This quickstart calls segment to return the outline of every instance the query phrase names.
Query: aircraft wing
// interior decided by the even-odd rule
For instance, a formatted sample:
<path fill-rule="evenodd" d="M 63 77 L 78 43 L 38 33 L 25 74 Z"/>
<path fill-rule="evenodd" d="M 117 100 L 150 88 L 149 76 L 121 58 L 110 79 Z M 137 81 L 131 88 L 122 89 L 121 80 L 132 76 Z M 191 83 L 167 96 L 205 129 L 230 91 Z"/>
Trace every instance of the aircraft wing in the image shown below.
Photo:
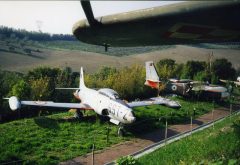
<path fill-rule="evenodd" d="M 240 86 L 240 82 L 238 81 L 232 81 L 220 79 L 220 81 L 226 83 L 230 82 L 235 84 L 236 86 Z"/>
<path fill-rule="evenodd" d="M 221 92 L 219 93 L 223 92 L 227 92 L 227 88 L 221 86 L 211 85 L 200 85 L 202 86 L 193 87 L 192 90 L 195 91 L 202 91 L 217 92 Z"/>
<path fill-rule="evenodd" d="M 130 107 L 148 106 L 151 105 L 164 105 L 168 107 L 175 108 L 179 108 L 182 106 L 176 101 L 174 101 L 166 98 L 160 97 L 153 97 L 155 98 L 146 99 L 148 100 L 139 101 L 135 101 L 127 103 Z"/>
<path fill-rule="evenodd" d="M 88 105 L 80 103 L 60 103 L 49 101 L 20 101 L 20 104 L 23 105 L 38 106 L 54 107 L 63 108 L 74 108 L 78 109 L 91 110 L 92 108 Z"/>
<path fill-rule="evenodd" d="M 139 10 L 94 18 L 93 19 L 93 14 L 90 15 L 86 13 L 88 20 L 81 20 L 73 26 L 73 33 L 78 40 L 91 44 L 98 45 L 104 45 L 108 44 L 113 47 L 116 46 L 120 47 L 123 46 L 147 46 L 158 45 L 181 44 L 208 43 L 233 42 L 240 42 L 240 23 L 239 19 L 240 11 L 240 0 L 236 1 L 206 1 L 184 2 L 168 5 Z"/>

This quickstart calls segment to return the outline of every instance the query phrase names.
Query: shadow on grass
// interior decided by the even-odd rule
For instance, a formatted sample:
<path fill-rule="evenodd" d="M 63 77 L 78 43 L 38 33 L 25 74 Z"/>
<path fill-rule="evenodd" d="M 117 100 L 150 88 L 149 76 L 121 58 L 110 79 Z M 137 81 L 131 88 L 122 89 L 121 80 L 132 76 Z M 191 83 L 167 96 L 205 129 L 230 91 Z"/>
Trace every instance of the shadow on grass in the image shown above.
<path fill-rule="evenodd" d="M 19 157 L 17 153 L 13 153 L 7 152 L 5 153 L 2 155 L 1 154 L 0 164 L 15 164 L 13 165 L 23 164 L 24 160 L 21 159 L 20 156 Z"/>
<path fill-rule="evenodd" d="M 60 128 L 58 124 L 57 120 L 53 119 L 43 116 L 35 118 L 34 117 L 34 121 L 39 127 L 51 129 L 55 129 L 55 130 Z"/>
<path fill-rule="evenodd" d="M 151 120 L 140 121 L 139 123 L 127 126 L 126 129 L 126 131 L 128 131 L 132 133 L 135 136 L 139 138 L 151 141 L 155 143 L 165 139 L 165 128 L 164 124 L 160 122 L 156 119 L 153 119 Z M 170 137 L 175 135 L 179 133 L 180 132 L 170 129 L 168 129 L 167 137 Z"/>
<path fill-rule="evenodd" d="M 80 118 L 71 117 L 67 117 L 56 119 L 52 119 L 55 120 L 59 123 L 69 122 L 72 123 L 86 122 L 91 123 L 96 123 L 97 119 L 97 117 L 93 115 L 89 116 L 85 116 L 79 119 Z"/>
<path fill-rule="evenodd" d="M 78 119 L 74 117 L 68 117 L 55 119 L 49 118 L 45 116 L 41 116 L 41 117 L 34 118 L 34 122 L 40 127 L 50 129 L 58 130 L 60 127 L 59 128 L 59 123 L 64 123 L 66 122 L 73 123 L 86 122 L 91 123 L 96 123 L 97 119 L 96 116 L 84 116 L 83 118 L 79 119 Z"/>

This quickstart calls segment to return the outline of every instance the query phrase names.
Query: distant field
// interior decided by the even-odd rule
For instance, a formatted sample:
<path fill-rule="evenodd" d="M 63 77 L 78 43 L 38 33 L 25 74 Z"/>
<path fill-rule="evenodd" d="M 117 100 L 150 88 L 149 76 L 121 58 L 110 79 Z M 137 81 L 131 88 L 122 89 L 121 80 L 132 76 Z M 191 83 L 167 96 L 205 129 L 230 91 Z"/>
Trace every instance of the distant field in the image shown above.
<path fill-rule="evenodd" d="M 39 66 L 62 67 L 70 66 L 74 71 L 78 71 L 81 65 L 83 66 L 87 72 L 92 73 L 99 69 L 99 67 L 104 66 L 112 66 L 118 68 L 129 66 L 133 64 L 137 64 L 144 65 L 144 62 L 148 60 L 152 60 L 156 62 L 160 60 L 160 59 L 169 58 L 175 59 L 177 63 L 183 63 L 189 60 L 195 60 L 206 61 L 209 54 L 213 52 L 215 58 L 227 58 L 233 64 L 236 69 L 240 67 L 240 49 L 222 49 L 200 48 L 188 46 L 181 46 L 183 45 L 161 47 L 131 48 L 110 48 L 109 51 L 119 52 L 120 56 L 107 55 L 98 53 L 88 52 L 90 50 L 89 45 L 84 52 L 84 47 L 78 46 L 76 42 L 73 44 L 70 42 L 65 43 L 61 42 L 47 43 L 46 41 L 45 45 L 41 43 L 33 43 L 34 47 L 28 46 L 26 47 L 32 50 L 31 54 L 28 54 L 21 49 L 16 47 L 14 51 L 9 51 L 6 46 L 0 46 L 0 68 L 6 70 L 25 72 L 31 69 Z M 103 47 L 98 47 L 98 51 L 101 50 L 101 53 L 105 53 Z"/>
<path fill-rule="evenodd" d="M 52 163 L 55 164 L 61 161 L 70 159 L 91 152 L 91 148 L 95 137 L 96 150 L 102 149 L 114 144 L 131 139 L 135 136 L 137 136 L 143 132 L 149 132 L 154 129 L 161 127 L 164 121 L 158 121 L 159 117 L 163 118 L 168 117 L 170 123 L 178 123 L 186 120 L 194 107 L 197 109 L 196 115 L 198 116 L 211 110 L 213 107 L 212 103 L 202 102 L 196 103 L 176 98 L 183 106 L 180 110 L 176 110 L 161 106 L 138 107 L 134 110 L 137 117 L 137 125 L 127 128 L 128 132 L 125 138 L 117 137 L 117 126 L 100 121 L 93 112 L 89 112 L 86 118 L 81 121 L 76 121 L 75 119 L 71 119 L 72 114 L 69 112 L 56 114 L 47 116 L 37 117 L 30 119 L 23 119 L 1 124 L 0 125 L 0 163 L 14 161 L 22 161 L 28 164 L 48 164 Z M 108 125 L 110 129 L 109 138 L 109 142 L 107 142 L 107 129 Z M 139 122 L 143 120 L 146 122 Z"/>

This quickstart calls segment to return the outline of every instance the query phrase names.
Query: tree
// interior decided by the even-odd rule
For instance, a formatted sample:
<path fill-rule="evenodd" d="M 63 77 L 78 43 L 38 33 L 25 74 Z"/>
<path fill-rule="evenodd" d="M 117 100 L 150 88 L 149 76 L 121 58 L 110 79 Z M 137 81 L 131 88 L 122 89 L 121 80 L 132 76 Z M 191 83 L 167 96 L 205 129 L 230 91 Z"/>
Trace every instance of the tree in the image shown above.
<path fill-rule="evenodd" d="M 157 64 L 157 70 L 161 79 L 168 79 L 172 77 L 175 77 L 176 75 L 176 67 L 177 65 L 175 64 L 175 60 L 169 59 L 162 59 L 164 60 L 160 60 Z"/>
<path fill-rule="evenodd" d="M 144 89 L 145 75 L 145 68 L 141 67 L 143 66 L 136 65 L 131 67 L 130 68 L 126 67 L 121 70 L 112 77 L 113 81 L 112 84 L 112 88 L 117 91 L 119 92 L 120 96 L 121 96 L 125 99 L 132 99 L 139 98 L 143 97 L 145 88 Z"/>
<path fill-rule="evenodd" d="M 216 59 L 213 63 L 213 72 L 218 79 L 235 80 L 236 76 L 236 71 L 232 66 L 231 61 L 230 63 L 227 59 L 223 58 L 221 59 Z"/>
<path fill-rule="evenodd" d="M 52 88 L 50 82 L 50 78 L 46 77 L 44 77 L 42 78 L 30 80 L 31 92 L 31 98 L 34 100 L 51 100 L 51 97 L 54 90 L 54 88 Z"/>
<path fill-rule="evenodd" d="M 206 67 L 206 63 L 205 62 L 197 61 L 187 61 L 187 62 L 184 67 L 183 72 L 181 77 L 184 78 L 193 79 L 195 75 L 199 72 L 204 71 Z"/>
<path fill-rule="evenodd" d="M 9 95 L 14 96 L 16 96 L 21 99 L 29 98 L 30 92 L 30 88 L 28 83 L 22 79 L 23 80 L 18 81 L 12 88 Z"/>

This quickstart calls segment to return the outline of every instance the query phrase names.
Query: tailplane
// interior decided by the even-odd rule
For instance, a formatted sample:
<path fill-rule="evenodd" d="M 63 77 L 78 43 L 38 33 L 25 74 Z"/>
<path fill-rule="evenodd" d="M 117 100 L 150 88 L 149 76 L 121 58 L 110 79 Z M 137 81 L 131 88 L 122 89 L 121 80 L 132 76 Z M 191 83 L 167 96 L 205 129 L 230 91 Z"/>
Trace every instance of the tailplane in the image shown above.
<path fill-rule="evenodd" d="M 146 80 L 145 85 L 150 86 L 150 87 L 158 89 L 159 87 L 159 83 L 160 83 L 158 74 L 157 72 L 154 64 L 153 61 L 148 61 L 144 64 L 146 64 Z"/>

